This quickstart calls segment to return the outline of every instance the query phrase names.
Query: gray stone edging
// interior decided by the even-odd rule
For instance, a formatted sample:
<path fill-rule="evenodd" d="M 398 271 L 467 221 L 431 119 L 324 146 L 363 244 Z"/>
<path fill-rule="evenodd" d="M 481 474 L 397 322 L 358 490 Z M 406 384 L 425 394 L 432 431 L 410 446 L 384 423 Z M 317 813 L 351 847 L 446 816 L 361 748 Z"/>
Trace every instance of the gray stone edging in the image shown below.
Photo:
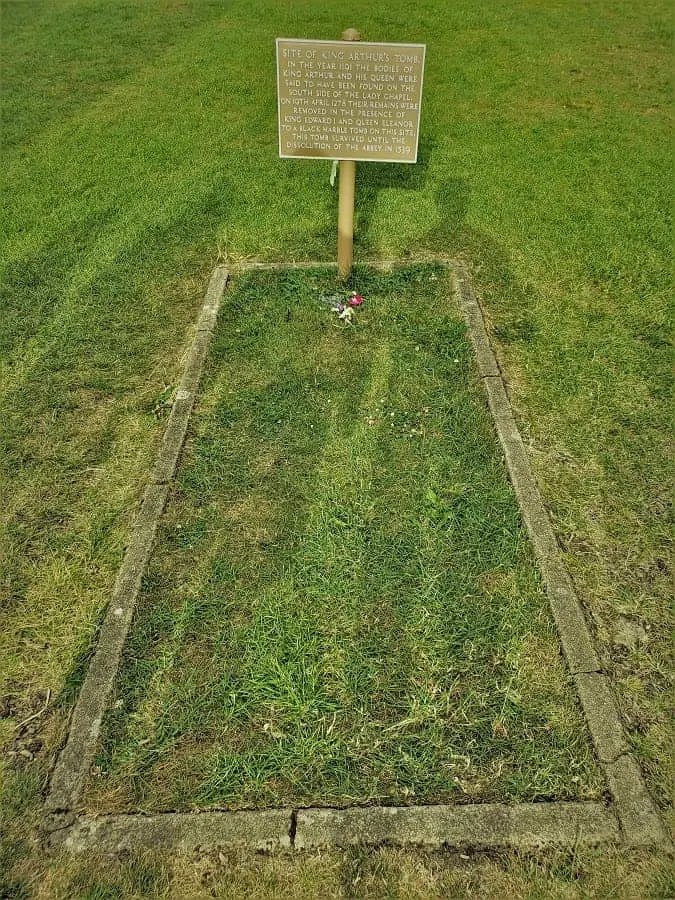
<path fill-rule="evenodd" d="M 295 849 L 303 849 L 370 844 L 414 845 L 435 848 L 444 846 L 461 849 L 506 848 L 528 850 L 549 846 L 564 847 L 584 846 L 619 842 L 620 834 L 615 816 L 601 802 L 553 803 L 443 805 L 408 807 L 369 807 L 345 809 L 303 809 L 296 814 Z"/>
<path fill-rule="evenodd" d="M 94 849 L 98 852 L 115 855 L 138 849 L 168 849 L 188 852 L 199 849 L 205 851 L 218 848 L 243 848 L 257 850 L 271 850 L 289 848 L 291 844 L 291 830 L 293 815 L 291 810 L 257 810 L 234 812 L 165 813 L 154 815 L 106 815 L 98 817 L 83 816 L 78 818 L 70 828 L 51 834 L 50 845 L 76 853 L 83 853 Z"/>
<path fill-rule="evenodd" d="M 146 490 L 139 513 L 133 525 L 125 554 L 98 638 L 95 652 L 91 660 L 71 718 L 65 746 L 59 755 L 51 778 L 44 811 L 57 822 L 66 822 L 72 818 L 93 760 L 101 724 L 112 689 L 133 615 L 143 574 L 146 567 L 185 436 L 208 346 L 220 303 L 229 275 L 227 267 L 219 266 L 212 273 L 180 384 L 177 391 L 149 485 Z"/>
<path fill-rule="evenodd" d="M 615 814 L 600 802 L 556 802 L 552 803 L 444 805 L 399 807 L 375 807 L 281 809 L 230 812 L 164 813 L 153 815 L 110 815 L 78 818 L 71 827 L 51 835 L 51 846 L 82 854 L 91 850 L 108 854 L 119 854 L 130 850 L 149 848 L 207 852 L 214 849 L 243 847 L 256 850 L 294 849 L 307 850 L 364 844 L 466 849 L 504 848 L 527 850 L 549 847 L 569 848 L 620 843 L 620 832 Z"/>
<path fill-rule="evenodd" d="M 486 331 L 482 312 L 462 263 L 435 254 L 420 260 L 363 260 L 363 264 L 385 268 L 425 261 L 441 263 L 454 271 L 456 294 L 475 352 L 478 369 L 525 526 L 533 545 L 562 645 L 592 739 L 614 801 L 610 810 L 599 802 L 569 802 L 409 807 L 355 807 L 347 809 L 258 810 L 254 811 L 143 815 L 77 816 L 75 811 L 94 755 L 101 723 L 114 683 L 141 582 L 183 444 L 220 302 L 230 273 L 221 265 L 213 272 L 155 466 L 139 512 L 92 659 L 71 719 L 67 740 L 54 769 L 44 810 L 51 842 L 77 853 L 92 849 L 113 853 L 141 846 L 181 849 L 233 846 L 262 850 L 383 843 L 472 848 L 508 847 L 518 849 L 608 843 L 670 847 L 670 841 L 635 760 L 630 753 L 608 678 L 602 674 L 585 617 L 560 551 L 509 402 L 504 382 Z M 270 270 L 284 268 L 336 267 L 333 263 L 307 261 L 293 264 L 241 263 L 239 270 Z"/>

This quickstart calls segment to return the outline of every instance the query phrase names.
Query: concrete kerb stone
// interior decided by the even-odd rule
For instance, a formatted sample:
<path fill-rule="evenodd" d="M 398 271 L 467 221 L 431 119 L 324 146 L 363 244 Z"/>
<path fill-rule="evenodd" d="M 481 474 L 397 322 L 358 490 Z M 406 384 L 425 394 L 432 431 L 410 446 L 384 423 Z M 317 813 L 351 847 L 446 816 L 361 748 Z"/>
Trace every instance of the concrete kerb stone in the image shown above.
<path fill-rule="evenodd" d="M 190 416 L 194 403 L 195 393 L 183 393 L 179 391 L 175 398 L 151 478 L 153 484 L 163 484 L 171 482 L 174 476 L 178 461 L 185 439 Z"/>
<path fill-rule="evenodd" d="M 465 271 L 462 267 L 456 266 L 455 271 L 455 285 L 456 299 L 465 319 L 473 346 L 479 374 L 483 378 L 488 376 L 501 377 L 501 373 L 495 356 L 490 345 L 481 310 L 469 287 Z"/>
<path fill-rule="evenodd" d="M 153 471 L 151 479 L 156 484 L 169 482 L 173 479 L 180 454 L 184 443 L 190 417 L 197 393 L 219 307 L 221 297 L 229 277 L 228 269 L 221 266 L 215 269 L 210 281 L 194 338 L 189 351 L 182 376 Z"/>
<path fill-rule="evenodd" d="M 229 268 L 223 264 L 215 268 L 210 279 L 210 280 L 197 324 L 197 331 L 213 331 L 216 323 L 222 296 L 229 278 Z"/>
<path fill-rule="evenodd" d="M 574 676 L 574 682 L 584 711 L 598 759 L 604 764 L 615 760 L 622 754 L 627 753 L 629 749 L 619 717 L 616 704 L 612 695 L 607 676 L 599 673 L 581 673 Z"/>
<path fill-rule="evenodd" d="M 260 851 L 270 851 L 291 848 L 292 810 L 252 811 L 199 813 L 165 813 L 154 815 L 113 815 L 97 817 L 81 817 L 67 830 L 53 834 L 49 844 L 79 854 L 92 851 L 115 856 L 140 849 L 169 850 L 188 852 L 206 852 L 219 849 L 242 848 Z"/>
<path fill-rule="evenodd" d="M 301 851 L 361 844 L 466 849 L 508 848 L 527 851 L 547 847 L 569 848 L 620 843 L 621 836 L 616 818 L 610 809 L 598 802 L 567 803 L 493 804 L 446 806 L 319 808 L 244 811 L 236 812 L 164 813 L 153 815 L 106 815 L 98 817 L 81 816 L 69 827 L 53 833 L 49 844 L 79 854 L 94 850 L 103 854 L 119 855 L 132 850 L 149 848 L 207 852 L 221 848 L 243 847 L 254 850 L 296 849 Z"/>
<path fill-rule="evenodd" d="M 614 799 L 614 806 L 619 820 L 625 843 L 630 846 L 639 847 L 659 847 L 672 853 L 672 844 L 646 787 L 638 764 L 629 752 L 604 765 L 610 791 Z"/>
<path fill-rule="evenodd" d="M 130 534 L 130 538 L 87 673 L 72 715 L 65 746 L 59 755 L 51 778 L 45 809 L 47 816 L 46 827 L 61 827 L 72 818 L 93 760 L 101 724 L 112 689 L 135 608 L 137 596 L 169 490 L 169 481 L 173 475 L 194 400 L 194 392 L 185 398 L 179 391 L 173 405 L 155 468 Z M 219 266 L 212 275 L 205 301 L 210 315 L 217 315 L 217 306 L 227 281 L 227 270 Z M 188 372 L 195 391 L 198 381 L 198 363 L 203 366 L 209 335 L 198 331 L 195 340 L 196 350 L 191 352 L 188 359 Z"/>
<path fill-rule="evenodd" d="M 195 335 L 182 378 L 179 387 L 179 391 L 188 394 L 196 394 L 211 338 L 212 332 L 208 330 L 198 330 Z"/>
<path fill-rule="evenodd" d="M 458 849 L 506 848 L 528 850 L 549 846 L 565 848 L 619 842 L 620 835 L 616 819 L 602 803 L 534 803 L 509 805 L 501 804 L 444 805 L 409 807 L 371 807 L 344 809 L 304 809 L 298 811 L 295 838 L 295 849 L 305 849 L 362 844 L 416 845 L 431 848 L 450 847 Z"/>
<path fill-rule="evenodd" d="M 557 542 L 532 472 L 524 445 L 512 413 L 502 378 L 498 375 L 487 374 L 483 379 L 489 406 L 514 490 L 547 590 L 550 604 L 557 625 L 562 646 L 572 674 L 597 671 L 600 665 L 579 603 L 566 570 L 561 560 Z M 482 346 L 485 333 L 482 317 L 476 300 L 470 301 L 467 287 L 464 287 L 464 308 L 471 308 L 466 320 L 471 334 L 475 323 L 480 327 L 474 346 Z M 488 360 L 483 365 L 491 369 Z"/>
<path fill-rule="evenodd" d="M 94 756 L 101 724 L 121 657 L 135 606 L 136 598 L 155 536 L 158 520 L 164 507 L 169 489 L 169 485 L 149 485 L 133 528 L 129 543 L 98 638 L 97 645 L 72 715 L 66 744 L 60 754 L 50 782 L 50 791 L 44 808 L 51 813 L 60 813 L 73 809 L 81 793 Z"/>

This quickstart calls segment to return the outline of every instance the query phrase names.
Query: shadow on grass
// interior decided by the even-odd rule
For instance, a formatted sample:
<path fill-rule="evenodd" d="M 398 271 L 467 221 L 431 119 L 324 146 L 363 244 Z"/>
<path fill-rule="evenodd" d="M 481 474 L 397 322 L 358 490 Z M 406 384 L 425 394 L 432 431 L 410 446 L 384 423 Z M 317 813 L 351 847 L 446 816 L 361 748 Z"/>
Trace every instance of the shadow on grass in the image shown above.
<path fill-rule="evenodd" d="M 357 164 L 354 232 L 354 246 L 356 261 L 360 255 L 376 256 L 376 243 L 372 235 L 372 224 L 379 197 L 383 191 L 400 190 L 419 192 L 423 190 L 427 182 L 435 142 L 432 138 L 420 141 L 417 164 L 399 164 L 367 162 Z M 306 242 L 311 247 L 319 245 L 334 247 L 337 239 L 338 182 L 331 192 L 330 199 L 324 222 Z M 287 258 L 293 258 L 293 252 L 288 251 Z"/>
<path fill-rule="evenodd" d="M 373 256 L 376 248 L 372 233 L 372 224 L 379 197 L 382 192 L 391 190 L 421 192 L 427 183 L 430 165 L 435 143 L 433 139 L 422 139 L 418 151 L 418 162 L 413 164 L 367 163 L 358 164 L 357 179 L 354 241 L 356 254 L 363 253 Z M 334 221 L 337 216 L 337 192 L 334 201 Z"/>

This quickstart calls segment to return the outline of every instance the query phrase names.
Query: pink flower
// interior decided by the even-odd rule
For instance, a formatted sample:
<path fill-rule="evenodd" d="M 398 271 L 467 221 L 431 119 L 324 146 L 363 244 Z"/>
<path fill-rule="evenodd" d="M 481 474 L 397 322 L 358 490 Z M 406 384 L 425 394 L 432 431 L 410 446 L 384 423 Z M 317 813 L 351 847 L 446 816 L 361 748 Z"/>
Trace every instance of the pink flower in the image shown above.
<path fill-rule="evenodd" d="M 357 307 L 363 304 L 364 299 L 359 293 L 353 292 L 348 301 L 348 305 L 351 307 Z"/>

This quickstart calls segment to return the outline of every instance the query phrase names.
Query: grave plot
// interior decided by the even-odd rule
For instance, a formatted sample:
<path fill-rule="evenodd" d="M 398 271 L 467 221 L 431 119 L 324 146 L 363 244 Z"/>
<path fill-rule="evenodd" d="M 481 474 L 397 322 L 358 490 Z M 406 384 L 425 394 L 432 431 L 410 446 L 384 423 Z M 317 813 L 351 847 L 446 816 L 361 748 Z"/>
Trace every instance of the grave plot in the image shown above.
<path fill-rule="evenodd" d="M 601 798 L 603 785 L 578 702 L 572 691 L 546 598 L 497 444 L 446 267 L 424 264 L 382 273 L 358 267 L 351 281 L 365 299 L 350 324 L 339 318 L 330 298 L 348 299 L 333 273 L 326 270 L 251 272 L 237 276 L 225 297 L 178 474 L 159 529 L 84 797 L 89 812 L 267 808 L 283 806 L 456 803 Z"/>

